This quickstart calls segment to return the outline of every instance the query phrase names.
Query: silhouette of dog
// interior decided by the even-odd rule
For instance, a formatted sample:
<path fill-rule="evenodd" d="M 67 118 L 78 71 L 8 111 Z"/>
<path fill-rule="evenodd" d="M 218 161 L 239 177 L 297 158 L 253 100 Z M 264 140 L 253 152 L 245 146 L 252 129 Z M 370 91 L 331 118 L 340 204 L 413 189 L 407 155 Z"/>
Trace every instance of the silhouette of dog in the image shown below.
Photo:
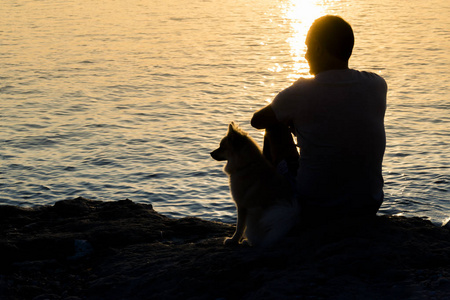
<path fill-rule="evenodd" d="M 299 216 L 299 209 L 297 200 L 293 197 L 291 187 L 285 178 L 277 173 L 275 169 L 263 155 L 260 148 L 253 139 L 233 122 L 231 122 L 226 136 L 221 140 L 219 148 L 210 153 L 213 159 L 220 161 L 227 161 L 224 171 L 229 177 L 230 190 L 237 209 L 237 218 L 236 231 L 232 237 L 225 239 L 224 244 L 229 245 L 245 243 L 255 246 L 265 247 L 272 245 L 284 237 L 297 221 Z"/>

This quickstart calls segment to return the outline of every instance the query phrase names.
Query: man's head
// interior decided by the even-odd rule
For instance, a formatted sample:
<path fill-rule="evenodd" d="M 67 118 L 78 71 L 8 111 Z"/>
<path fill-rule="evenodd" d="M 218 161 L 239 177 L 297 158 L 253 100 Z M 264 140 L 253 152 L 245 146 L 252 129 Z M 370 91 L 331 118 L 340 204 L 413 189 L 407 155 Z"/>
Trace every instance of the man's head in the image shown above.
<path fill-rule="evenodd" d="M 340 17 L 336 16 L 326 15 L 315 20 L 309 30 L 306 40 L 307 49 L 306 58 L 310 65 L 310 71 L 312 74 L 316 74 L 322 71 L 333 69 L 348 68 L 348 61 L 351 55 L 354 43 L 354 38 L 353 31 L 350 25 Z"/>

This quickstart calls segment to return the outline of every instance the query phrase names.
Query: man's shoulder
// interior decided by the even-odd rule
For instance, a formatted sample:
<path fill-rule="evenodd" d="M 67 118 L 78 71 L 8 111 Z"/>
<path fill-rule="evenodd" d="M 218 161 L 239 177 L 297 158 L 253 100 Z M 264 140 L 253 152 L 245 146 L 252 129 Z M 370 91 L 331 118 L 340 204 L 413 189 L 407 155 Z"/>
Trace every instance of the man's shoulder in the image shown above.
<path fill-rule="evenodd" d="M 314 78 L 300 78 L 288 87 L 279 92 L 271 104 L 274 111 L 278 111 L 281 107 L 286 108 L 292 109 L 293 106 L 297 107 L 299 103 L 307 101 L 314 92 L 315 88 L 314 87 L 315 85 Z"/>
<path fill-rule="evenodd" d="M 309 78 L 307 77 L 300 77 L 300 78 L 296 80 L 293 84 L 286 88 L 286 89 L 282 91 L 287 94 L 294 93 L 298 93 L 296 92 L 307 90 L 312 87 L 316 84 L 314 76 Z"/>
<path fill-rule="evenodd" d="M 382 76 L 374 72 L 368 71 L 356 71 L 358 72 L 364 76 L 369 78 L 378 79 L 385 80 L 381 77 Z"/>
<path fill-rule="evenodd" d="M 293 102 L 304 101 L 308 98 L 308 96 L 314 93 L 315 87 L 314 78 L 300 78 L 288 87 L 278 93 L 272 103 L 272 106 L 277 106 L 278 104 L 287 102 L 293 105 Z"/>
<path fill-rule="evenodd" d="M 307 86 L 313 84 L 315 79 L 314 77 L 301 77 L 295 81 L 291 86 L 292 87 Z"/>
<path fill-rule="evenodd" d="M 316 95 L 318 91 L 321 93 L 329 87 L 335 87 L 343 84 L 347 89 L 349 85 L 364 86 L 374 88 L 381 91 L 387 91 L 387 86 L 386 81 L 379 75 L 373 72 L 365 71 L 360 71 L 352 69 L 348 69 L 344 70 L 332 70 L 321 73 L 313 77 L 301 77 L 290 86 L 280 92 L 277 98 L 289 98 L 301 96 Z"/>
<path fill-rule="evenodd" d="M 377 74 L 373 72 L 367 71 L 356 71 L 355 69 L 355 72 L 358 72 L 361 77 L 366 80 L 371 81 L 375 81 L 380 83 L 386 85 L 386 80 L 385 82 L 384 78 Z"/>

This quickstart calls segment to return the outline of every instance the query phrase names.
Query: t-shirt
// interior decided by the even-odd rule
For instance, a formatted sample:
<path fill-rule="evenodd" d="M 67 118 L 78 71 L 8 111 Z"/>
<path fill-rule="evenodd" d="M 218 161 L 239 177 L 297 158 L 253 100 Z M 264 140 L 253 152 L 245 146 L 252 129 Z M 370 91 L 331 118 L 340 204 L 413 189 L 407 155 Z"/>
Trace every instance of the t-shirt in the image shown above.
<path fill-rule="evenodd" d="M 302 200 L 311 205 L 322 207 L 343 207 L 356 208 L 371 205 L 381 205 L 383 198 L 382 162 L 386 144 L 384 121 L 386 106 L 387 85 L 384 79 L 373 73 L 347 69 L 343 70 L 332 70 L 319 73 L 313 78 L 302 78 L 276 96 L 271 105 L 278 121 L 294 126 L 300 151 L 299 166 L 297 174 L 297 192 Z"/>

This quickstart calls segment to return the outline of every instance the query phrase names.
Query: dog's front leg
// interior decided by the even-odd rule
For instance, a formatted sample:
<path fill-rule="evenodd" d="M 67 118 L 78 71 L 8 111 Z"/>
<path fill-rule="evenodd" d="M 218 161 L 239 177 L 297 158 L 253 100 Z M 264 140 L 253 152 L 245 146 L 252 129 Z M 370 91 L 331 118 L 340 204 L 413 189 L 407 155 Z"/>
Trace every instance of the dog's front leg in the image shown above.
<path fill-rule="evenodd" d="M 246 224 L 247 213 L 246 209 L 241 208 L 241 209 L 237 208 L 237 219 L 236 230 L 232 237 L 230 238 L 226 238 L 224 241 L 224 245 L 238 245 L 243 236 L 245 230 Z"/>

